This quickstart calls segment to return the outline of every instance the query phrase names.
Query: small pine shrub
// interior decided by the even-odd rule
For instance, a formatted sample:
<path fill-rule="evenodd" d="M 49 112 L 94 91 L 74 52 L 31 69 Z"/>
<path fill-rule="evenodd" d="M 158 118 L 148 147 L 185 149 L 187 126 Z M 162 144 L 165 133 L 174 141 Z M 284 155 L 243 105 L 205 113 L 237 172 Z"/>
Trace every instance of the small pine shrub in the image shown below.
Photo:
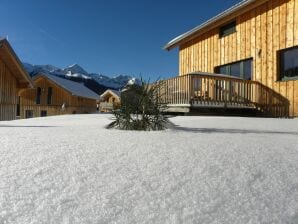
<path fill-rule="evenodd" d="M 113 111 L 114 119 L 112 123 L 108 125 L 108 128 L 116 128 L 124 130 L 142 130 L 146 131 L 155 130 L 162 130 L 166 129 L 169 122 L 167 117 L 165 116 L 163 112 L 166 108 L 166 104 L 162 102 L 162 96 L 161 92 L 162 86 L 162 81 L 157 82 L 152 85 L 145 83 L 142 79 L 140 84 L 133 83 L 135 84 L 127 85 L 126 88 L 121 93 L 121 104 L 118 109 Z"/>

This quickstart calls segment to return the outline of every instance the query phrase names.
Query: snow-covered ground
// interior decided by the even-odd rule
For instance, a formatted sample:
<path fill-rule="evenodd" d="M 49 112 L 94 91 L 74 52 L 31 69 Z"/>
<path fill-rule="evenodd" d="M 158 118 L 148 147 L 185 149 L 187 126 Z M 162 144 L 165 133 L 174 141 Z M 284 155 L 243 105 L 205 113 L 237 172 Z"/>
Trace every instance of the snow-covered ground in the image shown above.
<path fill-rule="evenodd" d="M 0 223 L 18 223 L 22 224 L 39 223 L 178 223 L 248 223 L 252 224 L 260 223 L 298 224 L 298 120 L 224 117 L 175 117 L 170 120 L 177 126 L 173 129 L 157 132 L 140 132 L 113 130 L 107 130 L 103 127 L 110 122 L 109 115 L 83 115 L 61 116 L 6 122 L 0 122 Z"/>

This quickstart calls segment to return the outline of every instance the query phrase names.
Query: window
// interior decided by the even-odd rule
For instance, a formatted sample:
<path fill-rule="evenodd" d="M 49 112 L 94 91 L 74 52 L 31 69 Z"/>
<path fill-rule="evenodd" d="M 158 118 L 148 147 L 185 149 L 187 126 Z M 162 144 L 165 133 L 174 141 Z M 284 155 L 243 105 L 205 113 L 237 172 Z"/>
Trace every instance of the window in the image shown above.
<path fill-rule="evenodd" d="M 17 112 L 16 116 L 19 117 L 20 115 L 20 96 L 18 96 L 17 105 Z"/>
<path fill-rule="evenodd" d="M 25 118 L 33 118 L 33 110 L 26 110 L 25 113 Z"/>
<path fill-rule="evenodd" d="M 220 26 L 220 30 L 219 37 L 221 38 L 231 34 L 235 32 L 236 32 L 236 21 L 232 21 L 234 22 L 230 22 L 230 23 L 225 25 L 221 27 Z"/>
<path fill-rule="evenodd" d="M 52 103 L 52 87 L 48 87 L 47 103 L 49 105 L 53 104 Z"/>
<path fill-rule="evenodd" d="M 42 117 L 46 117 L 47 115 L 47 111 L 46 110 L 42 110 L 40 116 Z"/>
<path fill-rule="evenodd" d="M 298 46 L 295 47 L 279 51 L 279 71 L 280 77 L 279 75 L 280 80 L 287 80 L 294 79 L 298 79 Z"/>
<path fill-rule="evenodd" d="M 41 94 L 41 89 L 42 88 L 38 87 L 36 93 L 36 104 L 40 104 Z"/>
<path fill-rule="evenodd" d="M 215 72 L 218 73 L 233 76 L 248 80 L 251 80 L 252 78 L 252 59 L 247 59 L 245 60 L 225 65 L 219 66 L 215 68 Z"/>

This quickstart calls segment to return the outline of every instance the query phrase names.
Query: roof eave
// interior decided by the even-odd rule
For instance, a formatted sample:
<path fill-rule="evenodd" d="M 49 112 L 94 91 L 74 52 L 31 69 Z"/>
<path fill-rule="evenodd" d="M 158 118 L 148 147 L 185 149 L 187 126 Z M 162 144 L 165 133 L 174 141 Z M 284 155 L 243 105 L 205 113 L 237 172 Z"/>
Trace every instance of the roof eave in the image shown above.
<path fill-rule="evenodd" d="M 120 96 L 119 96 L 109 89 L 107 89 L 104 93 L 100 95 L 100 97 L 104 97 L 107 93 L 109 93 L 114 96 L 118 98 L 120 98 Z"/>
<path fill-rule="evenodd" d="M 23 77 L 27 82 L 29 88 L 33 88 L 34 86 L 34 85 L 30 76 L 25 69 L 22 63 L 11 46 L 7 39 L 3 38 L 1 39 L 0 40 L 0 47 L 4 46 L 2 45 L 6 46 L 9 53 L 12 59 L 17 66 L 18 70 L 19 70 Z"/>
<path fill-rule="evenodd" d="M 217 15 L 198 26 L 188 31 L 181 35 L 180 35 L 169 42 L 162 48 L 165 50 L 170 50 L 177 47 L 178 46 L 188 38 L 194 34 L 195 34 L 222 20 L 232 14 L 242 9 L 255 2 L 257 2 L 257 0 L 244 0 Z M 258 3 L 261 4 L 265 2 L 269 0 L 258 0 Z"/>

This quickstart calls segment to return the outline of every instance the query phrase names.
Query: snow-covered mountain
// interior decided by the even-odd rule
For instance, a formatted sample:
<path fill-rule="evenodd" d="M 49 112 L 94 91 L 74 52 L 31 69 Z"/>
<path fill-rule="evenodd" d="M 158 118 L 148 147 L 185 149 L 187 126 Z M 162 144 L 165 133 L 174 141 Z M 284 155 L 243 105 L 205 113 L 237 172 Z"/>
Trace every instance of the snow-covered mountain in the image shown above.
<path fill-rule="evenodd" d="M 93 73 L 89 73 L 79 65 L 78 64 L 74 64 L 65 68 L 59 68 L 55 66 L 51 65 L 34 65 L 27 63 L 23 63 L 24 67 L 28 73 L 32 76 L 33 76 L 39 73 L 44 73 L 59 76 L 61 76 L 65 78 L 80 82 L 84 82 L 88 80 L 93 80 L 100 85 L 109 88 L 116 89 L 120 89 L 127 84 L 127 82 L 133 78 L 133 77 L 125 75 L 119 75 L 114 77 L 110 77 L 102 74 Z"/>
<path fill-rule="evenodd" d="M 81 66 L 77 64 L 73 64 L 73 65 L 67 67 L 62 70 L 76 74 L 81 74 L 88 75 L 88 71 L 87 73 Z"/>

